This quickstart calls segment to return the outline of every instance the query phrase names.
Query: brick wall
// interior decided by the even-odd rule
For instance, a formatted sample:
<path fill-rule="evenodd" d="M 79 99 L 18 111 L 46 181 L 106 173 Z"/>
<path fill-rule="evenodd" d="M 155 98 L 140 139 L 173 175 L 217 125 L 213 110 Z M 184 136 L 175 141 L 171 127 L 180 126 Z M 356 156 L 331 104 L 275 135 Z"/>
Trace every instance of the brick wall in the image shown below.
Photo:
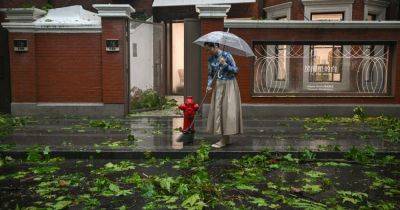
<path fill-rule="evenodd" d="M 354 0 L 353 7 L 352 16 L 353 20 L 364 20 L 364 0 Z"/>
<path fill-rule="evenodd" d="M 36 58 L 37 80 L 38 102 L 102 102 L 102 83 L 100 38 L 100 34 L 36 34 Z"/>
<path fill-rule="evenodd" d="M 133 0 L 135 1 L 129 0 L 113 0 L 111 1 L 115 4 L 129 4 L 135 9 L 137 13 L 144 13 L 149 16 L 153 15 L 152 14 L 152 8 L 153 0 Z"/>
<path fill-rule="evenodd" d="M 127 114 L 128 110 L 129 88 L 129 67 L 127 47 L 128 41 L 127 32 L 128 18 L 102 17 L 102 33 L 80 33 L 76 31 L 67 33 L 40 32 L 34 33 L 18 32 L 11 32 L 9 38 L 10 64 L 12 91 L 12 102 L 19 103 L 95 103 L 114 104 L 114 106 L 104 106 L 105 112 L 118 112 L 118 115 Z M 28 52 L 13 52 L 13 39 L 28 39 Z M 119 52 L 106 52 L 106 39 L 119 39 Z M 111 111 L 107 107 L 113 107 Z"/>
<path fill-rule="evenodd" d="M 47 4 L 48 1 L 46 0 L 4 0 L 2 5 L 0 5 L 1 6 L 4 8 L 12 8 L 25 7 L 29 7 L 34 6 L 38 8 L 40 8 Z"/>
<path fill-rule="evenodd" d="M 125 57 L 126 40 L 124 38 L 126 20 L 120 19 L 105 19 L 103 22 L 103 34 L 97 34 L 90 33 L 84 34 L 67 34 L 45 33 L 32 34 L 26 33 L 10 33 L 9 43 L 12 87 L 12 102 L 86 102 L 112 104 L 122 104 L 126 103 L 128 91 L 128 76 Z M 13 39 L 27 39 L 29 48 L 28 52 L 20 53 L 13 51 Z M 120 39 L 120 52 L 105 52 L 105 39 Z"/>
<path fill-rule="evenodd" d="M 11 78 L 12 84 L 12 102 L 102 102 L 102 80 L 100 42 L 100 34 L 48 34 L 10 33 L 9 41 Z M 28 39 L 28 52 L 14 52 L 12 43 L 14 39 Z"/>
<path fill-rule="evenodd" d="M 102 72 L 104 80 L 103 81 L 103 102 L 113 104 L 111 103 L 116 103 L 121 104 L 125 103 L 125 96 L 127 91 L 126 84 L 127 86 L 124 76 L 125 72 L 124 59 L 124 51 L 126 46 L 126 42 L 124 38 L 125 30 L 124 25 L 126 24 L 126 20 L 120 19 L 103 19 L 102 22 L 102 54 Z M 120 52 L 106 52 L 105 50 L 106 46 L 105 45 L 106 39 L 118 39 L 120 44 Z"/>
<path fill-rule="evenodd" d="M 400 1 L 398 0 L 391 0 L 391 3 L 387 11 L 387 19 L 392 20 L 400 20 Z"/>
<path fill-rule="evenodd" d="M 10 61 L 10 65 L 12 97 L 12 102 L 36 102 L 37 100 L 36 61 L 35 46 L 35 35 L 31 33 L 19 34 L 21 33 L 9 33 L 9 43 Z M 13 39 L 26 39 L 28 42 L 29 51 L 24 53 L 14 52 L 13 45 Z"/>
<path fill-rule="evenodd" d="M 262 17 L 262 14 L 260 14 L 259 7 L 258 3 L 257 2 L 252 4 L 247 3 L 243 4 L 233 4 L 232 3 L 231 8 L 227 15 L 228 15 L 228 18 L 254 18 L 256 19 Z"/>

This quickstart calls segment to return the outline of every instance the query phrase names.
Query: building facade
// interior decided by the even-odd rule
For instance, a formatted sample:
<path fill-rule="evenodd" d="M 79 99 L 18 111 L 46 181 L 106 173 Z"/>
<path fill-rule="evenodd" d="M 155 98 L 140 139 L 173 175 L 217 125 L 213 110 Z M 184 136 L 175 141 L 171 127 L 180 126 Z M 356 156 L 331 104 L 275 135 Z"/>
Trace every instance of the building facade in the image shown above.
<path fill-rule="evenodd" d="M 204 95 L 207 76 L 207 55 L 204 50 L 191 43 L 198 37 L 214 30 L 228 31 L 241 36 L 253 49 L 257 57 L 252 58 L 234 57 L 240 70 L 238 78 L 245 116 L 261 117 L 266 116 L 310 115 L 323 114 L 350 114 L 355 106 L 364 106 L 371 115 L 386 114 L 400 115 L 400 53 L 400 42 L 399 2 L 395 0 L 263 0 L 198 1 L 194 0 L 180 1 L 167 0 L 115 1 L 108 0 L 95 3 L 122 3 L 131 5 L 135 11 L 128 22 L 128 26 L 120 26 L 130 34 L 123 47 L 126 52 L 119 56 L 106 51 L 104 45 L 108 38 L 125 39 L 123 35 L 117 33 L 105 35 L 106 27 L 111 29 L 116 26 L 103 20 L 100 12 L 101 21 L 97 33 L 71 33 L 67 35 L 58 33 L 42 33 L 35 31 L 32 36 L 38 44 L 35 48 L 34 61 L 23 60 L 36 63 L 29 72 L 38 86 L 30 89 L 29 82 L 20 84 L 25 74 L 17 76 L 18 68 L 28 71 L 26 66 L 18 67 L 21 55 L 12 51 L 13 40 L 22 35 L 11 32 L 8 24 L 3 24 L 8 31 L 11 77 L 11 104 L 26 103 L 56 104 L 81 106 L 91 104 L 126 104 L 129 99 L 129 89 L 135 86 L 143 88 L 153 88 L 166 95 L 193 95 L 198 102 Z M 56 58 L 65 55 L 57 52 L 61 49 L 73 55 L 84 54 L 87 59 L 72 63 L 61 61 L 62 64 L 76 70 L 74 76 L 53 67 L 61 62 Z M 113 55 L 122 59 L 114 62 L 123 62 L 120 66 L 109 63 L 121 76 L 108 83 L 107 72 L 109 68 L 104 66 Z M 73 49 L 61 41 L 59 46 L 52 44 L 66 37 L 78 46 Z M 93 6 L 81 1 L 68 1 L 74 4 L 81 4 L 85 10 L 96 11 Z M 6 8 L 21 7 L 18 1 L 11 1 L 0 6 Z M 31 1 L 39 7 L 54 1 Z M 92 42 L 87 52 L 79 46 L 87 46 L 86 42 Z M 107 98 L 107 84 L 111 95 Z M 202 112 L 207 113 L 207 104 Z M 53 7 L 65 7 L 60 4 Z M 113 98 L 113 92 L 118 95 Z"/>

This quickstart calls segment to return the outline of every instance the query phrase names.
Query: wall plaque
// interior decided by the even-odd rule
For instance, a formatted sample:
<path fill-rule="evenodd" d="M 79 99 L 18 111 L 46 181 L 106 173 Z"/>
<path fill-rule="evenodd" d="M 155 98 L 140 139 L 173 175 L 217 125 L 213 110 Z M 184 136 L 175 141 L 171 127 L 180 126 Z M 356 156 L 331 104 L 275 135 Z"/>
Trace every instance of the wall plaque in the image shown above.
<path fill-rule="evenodd" d="M 113 39 L 107 39 L 106 42 L 106 51 L 111 52 L 115 52 L 119 51 L 119 40 Z"/>
<path fill-rule="evenodd" d="M 14 51 L 19 52 L 27 52 L 28 50 L 28 44 L 27 40 L 20 39 L 16 39 L 13 41 L 14 45 Z"/>

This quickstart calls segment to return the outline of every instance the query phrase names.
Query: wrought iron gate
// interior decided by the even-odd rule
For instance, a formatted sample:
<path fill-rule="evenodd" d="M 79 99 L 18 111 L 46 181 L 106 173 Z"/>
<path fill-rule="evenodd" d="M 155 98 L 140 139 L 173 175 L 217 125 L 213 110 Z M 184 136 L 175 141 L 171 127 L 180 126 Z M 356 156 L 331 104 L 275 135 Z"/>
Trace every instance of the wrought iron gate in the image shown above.
<path fill-rule="evenodd" d="M 391 72 L 389 66 L 391 53 L 391 49 L 390 45 L 373 44 L 365 44 L 349 45 L 337 43 L 333 44 L 314 44 L 310 45 L 292 44 L 284 44 L 256 43 L 254 46 L 254 51 L 256 55 L 253 74 L 253 91 L 254 95 L 265 96 L 286 96 L 291 95 L 306 96 L 311 94 L 313 96 L 325 96 L 332 94 L 358 96 L 379 96 L 392 94 L 389 87 L 391 76 Z"/>

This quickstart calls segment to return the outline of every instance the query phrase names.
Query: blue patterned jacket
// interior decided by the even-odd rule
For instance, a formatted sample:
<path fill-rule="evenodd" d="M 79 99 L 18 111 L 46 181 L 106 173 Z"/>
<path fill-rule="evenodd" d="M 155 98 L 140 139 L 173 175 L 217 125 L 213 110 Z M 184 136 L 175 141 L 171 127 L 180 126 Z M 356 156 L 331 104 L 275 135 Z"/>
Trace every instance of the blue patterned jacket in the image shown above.
<path fill-rule="evenodd" d="M 227 80 L 234 79 L 239 70 L 231 54 L 231 53 L 225 51 L 219 50 L 219 52 L 215 55 L 210 56 L 208 59 L 208 79 L 207 86 L 210 87 L 215 74 L 217 73 L 219 69 L 221 69 L 218 75 L 217 74 L 217 79 L 223 80 Z M 226 63 L 225 65 L 224 65 L 219 62 L 219 57 L 221 56 L 225 59 Z"/>

